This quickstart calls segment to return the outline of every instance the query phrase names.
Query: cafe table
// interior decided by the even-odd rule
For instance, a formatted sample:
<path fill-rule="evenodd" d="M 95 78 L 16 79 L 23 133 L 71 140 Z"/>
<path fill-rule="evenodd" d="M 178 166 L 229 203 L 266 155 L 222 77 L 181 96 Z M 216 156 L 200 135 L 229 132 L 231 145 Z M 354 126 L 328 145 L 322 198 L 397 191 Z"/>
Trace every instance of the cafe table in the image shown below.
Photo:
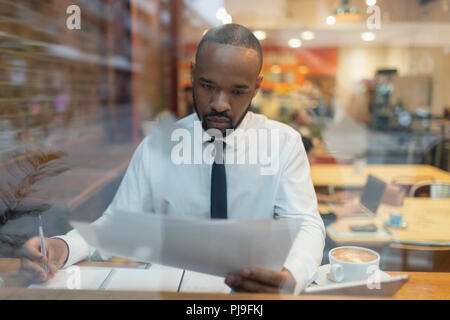
<path fill-rule="evenodd" d="M 450 173 L 435 167 L 428 165 L 409 165 L 397 164 L 365 165 L 361 166 L 334 164 L 313 164 L 311 167 L 311 176 L 314 187 L 333 187 L 360 188 L 364 186 L 367 180 L 369 174 L 374 176 L 388 183 L 392 183 L 397 179 L 403 180 L 408 179 L 412 181 L 430 180 L 434 180 L 450 182 Z"/>
<path fill-rule="evenodd" d="M 240 293 L 225 294 L 221 293 L 189 293 L 142 291 L 120 291 L 98 290 L 71 290 L 49 289 L 31 289 L 26 287 L 27 283 L 19 274 L 20 260 L 13 258 L 2 258 L 0 262 L 0 276 L 5 279 L 6 286 L 0 289 L 0 300 L 28 300 L 32 299 L 55 300 L 126 300 L 130 299 L 135 300 L 337 300 L 385 299 L 400 300 L 446 300 L 450 299 L 450 273 L 428 272 L 393 272 L 385 271 L 391 276 L 408 274 L 409 279 L 392 297 L 373 296 L 369 297 L 365 296 L 300 295 L 278 294 Z M 122 258 L 116 257 L 104 262 L 93 262 L 87 261 L 77 264 L 83 266 L 134 268 L 142 264 Z"/>
<path fill-rule="evenodd" d="M 450 246 L 450 198 L 437 199 L 429 198 L 405 198 L 404 202 L 402 206 L 393 206 L 381 204 L 375 217 L 338 217 L 337 221 L 327 226 L 327 235 L 338 245 L 354 245 L 383 246 L 390 242 L 443 246 Z M 403 219 L 406 223 L 405 228 L 397 228 L 389 227 L 386 223 L 391 212 L 403 214 Z M 373 222 L 378 228 L 377 232 L 352 232 L 350 226 L 368 224 Z"/>

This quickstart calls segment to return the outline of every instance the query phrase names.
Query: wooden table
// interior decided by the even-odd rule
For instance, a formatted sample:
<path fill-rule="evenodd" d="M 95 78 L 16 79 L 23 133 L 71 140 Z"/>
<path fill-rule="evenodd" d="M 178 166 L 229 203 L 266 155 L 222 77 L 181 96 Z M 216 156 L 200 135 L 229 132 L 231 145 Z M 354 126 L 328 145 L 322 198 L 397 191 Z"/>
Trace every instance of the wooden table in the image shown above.
<path fill-rule="evenodd" d="M 0 300 L 9 299 L 44 299 L 49 300 L 72 299 L 82 299 L 86 300 L 99 299 L 161 299 L 178 300 L 182 299 L 199 300 L 290 300 L 359 299 L 441 299 L 446 300 L 450 299 L 450 273 L 405 272 L 387 272 L 392 276 L 397 275 L 408 274 L 410 278 L 396 294 L 392 297 L 353 297 L 317 295 L 298 295 L 257 294 L 243 293 L 229 294 L 156 292 L 128 291 L 75 290 L 30 289 L 17 282 L 18 277 L 17 273 L 21 262 L 17 259 L 0 259 L 0 276 L 5 277 L 7 281 L 8 286 L 4 288 L 0 288 Z M 84 262 L 79 265 L 86 265 L 124 267 L 135 267 L 141 263 L 119 258 L 114 258 L 107 262 Z"/>
<path fill-rule="evenodd" d="M 402 207 L 395 207 L 381 204 L 376 217 L 370 218 L 340 218 L 334 223 L 327 227 L 327 233 L 331 239 L 339 245 L 353 245 L 383 246 L 389 242 L 416 243 L 443 245 L 450 245 L 450 199 L 412 198 L 406 198 Z M 404 219 L 409 225 L 404 229 L 384 228 L 384 222 L 389 216 L 389 212 L 396 212 L 403 213 Z M 375 234 L 371 233 L 355 233 L 350 230 L 351 225 L 373 223 L 377 225 L 380 231 Z"/>
<path fill-rule="evenodd" d="M 390 184 L 396 177 L 422 177 L 425 179 L 430 179 L 450 182 L 450 173 L 435 167 L 427 165 L 366 165 L 359 173 L 353 165 L 326 164 L 311 165 L 311 174 L 313 185 L 317 187 L 337 187 L 360 188 L 364 186 L 367 180 L 368 175 L 370 174 Z"/>

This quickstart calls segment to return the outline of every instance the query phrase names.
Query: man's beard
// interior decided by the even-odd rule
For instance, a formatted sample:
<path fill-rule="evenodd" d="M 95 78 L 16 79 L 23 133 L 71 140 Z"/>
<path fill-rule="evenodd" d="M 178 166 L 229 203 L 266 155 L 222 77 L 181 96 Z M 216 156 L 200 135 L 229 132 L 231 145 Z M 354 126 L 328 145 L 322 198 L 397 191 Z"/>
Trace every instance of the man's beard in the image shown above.
<path fill-rule="evenodd" d="M 232 119 L 224 113 L 219 113 L 215 111 L 213 111 L 202 118 L 199 113 L 198 109 L 194 92 L 194 90 L 192 90 L 193 99 L 193 103 L 194 109 L 197 114 L 199 119 L 201 119 L 202 125 L 203 130 L 206 131 L 212 128 L 208 128 L 207 123 L 205 119 L 210 116 L 224 117 L 230 120 L 230 121 L 232 125 Z M 234 131 L 241 123 L 244 118 L 249 110 L 252 101 L 250 101 L 249 105 L 248 105 L 243 114 L 237 123 L 233 127 L 233 125 L 229 128 L 223 130 L 222 134 L 224 137 L 227 135 L 227 131 L 230 130 Z"/>

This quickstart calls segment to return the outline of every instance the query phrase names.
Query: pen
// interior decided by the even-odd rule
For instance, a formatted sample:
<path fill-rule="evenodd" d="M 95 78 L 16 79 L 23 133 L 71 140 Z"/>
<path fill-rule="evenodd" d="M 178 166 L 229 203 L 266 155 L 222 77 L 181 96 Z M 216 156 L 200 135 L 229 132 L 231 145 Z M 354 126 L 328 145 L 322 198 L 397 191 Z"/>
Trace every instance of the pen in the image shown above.
<path fill-rule="evenodd" d="M 44 240 L 43 228 L 41 215 L 39 213 L 38 218 L 38 225 L 41 248 L 41 251 L 45 257 L 47 257 L 45 245 Z M 44 265 L 44 269 L 47 274 L 48 274 L 48 269 L 47 265 Z"/>

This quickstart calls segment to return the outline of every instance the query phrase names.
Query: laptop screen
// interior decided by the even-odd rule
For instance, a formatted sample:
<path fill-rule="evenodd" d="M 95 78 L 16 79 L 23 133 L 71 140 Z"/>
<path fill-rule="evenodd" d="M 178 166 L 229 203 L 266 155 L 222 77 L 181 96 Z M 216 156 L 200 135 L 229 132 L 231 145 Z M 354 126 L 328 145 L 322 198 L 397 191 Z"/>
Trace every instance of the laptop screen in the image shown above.
<path fill-rule="evenodd" d="M 360 200 L 360 204 L 362 205 L 371 212 L 375 214 L 382 199 L 386 188 L 386 183 L 383 181 L 378 179 L 371 175 L 369 175 L 366 183 L 363 190 Z"/>

